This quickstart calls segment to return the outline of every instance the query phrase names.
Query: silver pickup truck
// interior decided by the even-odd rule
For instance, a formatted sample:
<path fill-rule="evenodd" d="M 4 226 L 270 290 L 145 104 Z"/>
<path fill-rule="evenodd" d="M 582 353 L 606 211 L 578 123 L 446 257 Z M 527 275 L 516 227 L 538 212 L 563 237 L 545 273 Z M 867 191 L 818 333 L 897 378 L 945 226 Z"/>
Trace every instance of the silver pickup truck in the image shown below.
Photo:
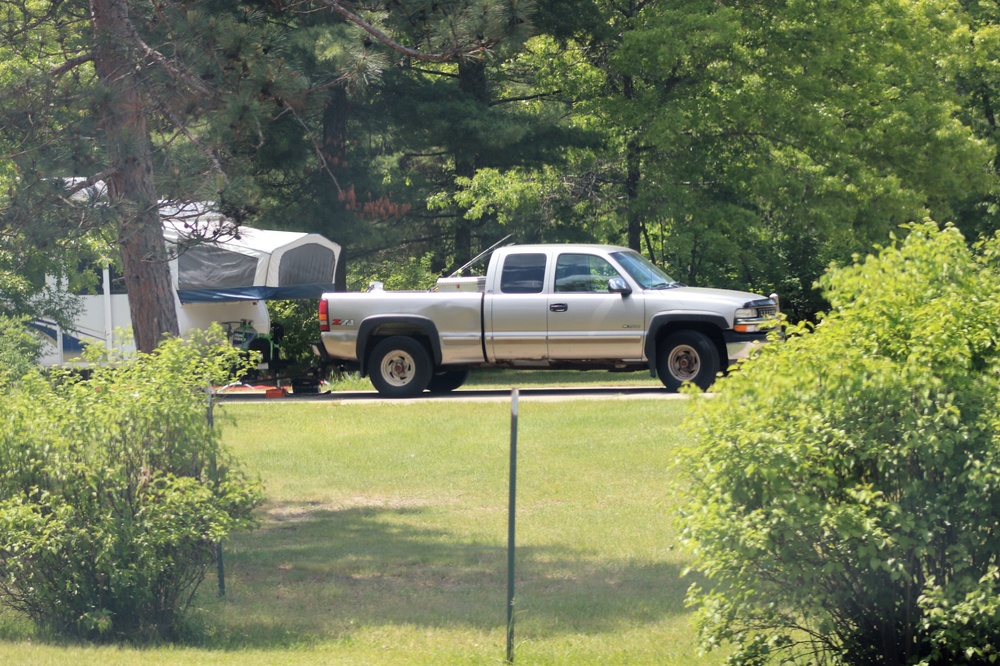
<path fill-rule="evenodd" d="M 462 386 L 472 368 L 647 370 L 671 391 L 689 381 L 707 390 L 718 375 L 764 340 L 778 312 L 777 298 L 726 290 L 688 287 L 677 283 L 639 253 L 623 247 L 596 245 L 512 245 L 493 251 L 485 277 L 442 278 L 434 290 L 425 292 L 384 291 L 377 285 L 365 293 L 326 293 L 319 303 L 321 338 L 312 348 L 326 366 L 336 365 L 368 375 L 379 393 L 389 397 L 412 397 L 424 391 L 445 392 Z"/>

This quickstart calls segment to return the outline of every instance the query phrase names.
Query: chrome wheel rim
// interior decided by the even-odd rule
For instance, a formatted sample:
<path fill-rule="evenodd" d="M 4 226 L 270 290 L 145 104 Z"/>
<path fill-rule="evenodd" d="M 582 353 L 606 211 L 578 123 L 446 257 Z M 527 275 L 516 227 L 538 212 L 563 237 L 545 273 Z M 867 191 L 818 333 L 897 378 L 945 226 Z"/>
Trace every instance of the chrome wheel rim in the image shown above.
<path fill-rule="evenodd" d="M 688 345 L 678 345 L 671 350 L 668 360 L 668 369 L 672 376 L 681 381 L 693 381 L 698 374 L 701 366 L 700 357 L 697 351 L 692 347 Z"/>
<path fill-rule="evenodd" d="M 396 350 L 386 355 L 383 359 L 380 366 L 381 375 L 387 384 L 396 387 L 404 387 L 412 381 L 415 373 L 415 363 L 413 357 L 407 352 L 400 350 Z"/>

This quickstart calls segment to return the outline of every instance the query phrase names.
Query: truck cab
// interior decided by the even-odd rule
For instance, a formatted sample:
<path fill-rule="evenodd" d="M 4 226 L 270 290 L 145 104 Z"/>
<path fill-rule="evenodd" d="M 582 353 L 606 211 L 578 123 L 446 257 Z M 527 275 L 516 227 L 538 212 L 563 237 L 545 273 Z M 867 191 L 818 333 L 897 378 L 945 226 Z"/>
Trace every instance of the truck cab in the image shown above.
<path fill-rule="evenodd" d="M 706 387 L 720 370 L 725 370 L 766 338 L 766 323 L 778 314 L 777 296 L 767 298 L 745 292 L 687 287 L 670 278 L 639 253 L 625 248 L 588 245 L 510 246 L 494 253 L 487 275 L 485 322 L 487 345 L 492 361 L 519 363 L 534 359 L 564 365 L 573 363 L 599 365 L 612 361 L 613 369 L 648 368 L 674 390 L 687 380 Z M 675 343 L 664 349 L 664 341 L 681 332 Z"/>

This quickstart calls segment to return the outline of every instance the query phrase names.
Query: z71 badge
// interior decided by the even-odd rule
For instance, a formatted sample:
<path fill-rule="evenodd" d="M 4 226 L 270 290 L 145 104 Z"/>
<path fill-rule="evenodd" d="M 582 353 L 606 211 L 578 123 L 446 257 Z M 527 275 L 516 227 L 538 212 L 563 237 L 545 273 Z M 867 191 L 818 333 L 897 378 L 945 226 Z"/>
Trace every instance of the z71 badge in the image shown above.
<path fill-rule="evenodd" d="M 334 319 L 330 321 L 330 326 L 354 326 L 354 319 Z"/>

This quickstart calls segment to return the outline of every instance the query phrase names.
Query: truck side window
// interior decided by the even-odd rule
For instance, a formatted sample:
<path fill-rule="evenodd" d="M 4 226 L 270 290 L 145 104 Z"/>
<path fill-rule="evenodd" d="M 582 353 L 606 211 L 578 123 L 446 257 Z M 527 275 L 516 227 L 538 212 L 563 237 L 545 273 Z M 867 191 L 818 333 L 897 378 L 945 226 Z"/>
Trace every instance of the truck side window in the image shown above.
<path fill-rule="evenodd" d="M 614 277 L 619 277 L 619 273 L 605 260 L 598 256 L 582 254 L 563 254 L 558 257 L 556 264 L 556 273 L 555 292 L 560 293 L 577 292 L 608 293 L 608 280 Z"/>
<path fill-rule="evenodd" d="M 520 294 L 541 293 L 543 289 L 546 260 L 546 254 L 525 253 L 527 254 L 512 254 L 505 258 L 501 274 L 500 291 L 504 293 Z"/>

